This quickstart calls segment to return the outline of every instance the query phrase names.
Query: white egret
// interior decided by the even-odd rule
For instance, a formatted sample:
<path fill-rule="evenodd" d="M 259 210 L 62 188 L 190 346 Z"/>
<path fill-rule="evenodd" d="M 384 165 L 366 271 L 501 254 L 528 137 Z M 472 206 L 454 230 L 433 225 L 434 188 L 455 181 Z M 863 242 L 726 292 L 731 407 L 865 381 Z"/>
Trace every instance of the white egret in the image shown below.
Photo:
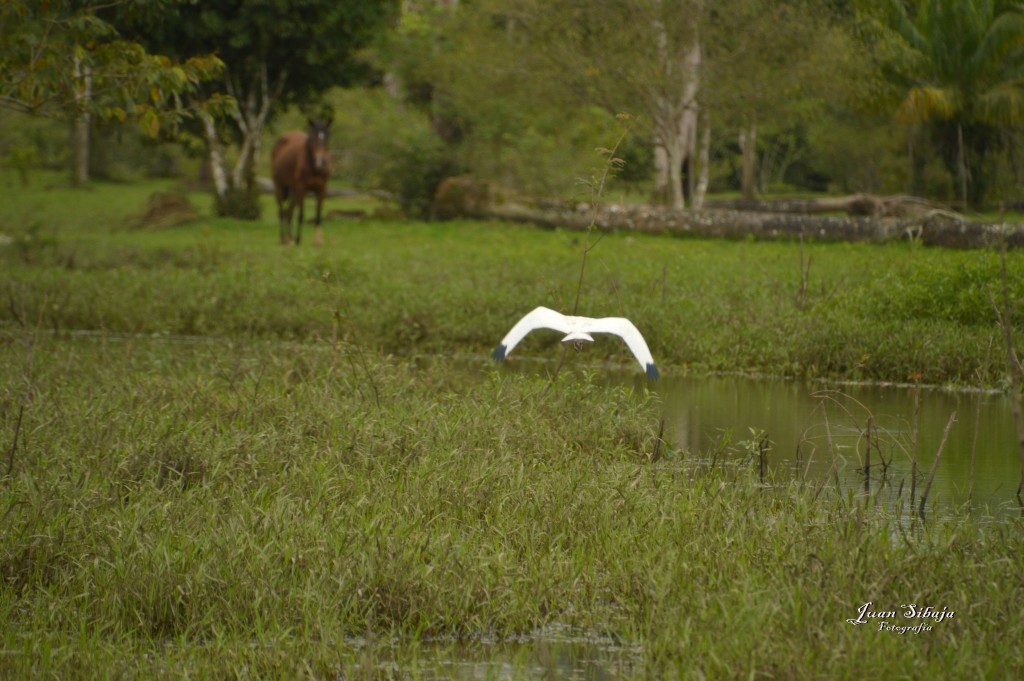
<path fill-rule="evenodd" d="M 593 342 L 592 333 L 608 333 L 618 335 L 623 339 L 651 380 L 657 380 L 659 374 L 650 351 L 642 335 L 632 322 L 622 317 L 592 318 L 566 315 L 542 306 L 534 309 L 517 322 L 491 354 L 496 361 L 503 361 L 528 333 L 536 329 L 549 329 L 568 334 L 562 340 L 564 342 L 575 341 L 578 350 L 584 341 Z"/>

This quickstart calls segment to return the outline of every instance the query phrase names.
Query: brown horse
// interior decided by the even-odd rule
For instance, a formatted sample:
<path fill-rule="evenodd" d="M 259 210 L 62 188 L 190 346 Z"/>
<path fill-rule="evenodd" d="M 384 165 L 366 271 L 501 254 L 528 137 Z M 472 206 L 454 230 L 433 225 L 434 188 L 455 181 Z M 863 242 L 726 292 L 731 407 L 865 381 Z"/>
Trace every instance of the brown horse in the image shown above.
<path fill-rule="evenodd" d="M 297 204 L 299 210 L 295 241 L 296 245 L 301 242 L 301 231 L 304 218 L 303 205 L 307 192 L 314 192 L 316 197 L 316 208 L 314 244 L 319 245 L 323 242 L 321 226 L 321 212 L 330 170 L 330 162 L 328 149 L 329 125 L 309 119 L 309 134 L 298 131 L 286 133 L 277 140 L 271 154 L 272 174 L 279 215 L 281 244 L 290 244 L 292 216 Z"/>

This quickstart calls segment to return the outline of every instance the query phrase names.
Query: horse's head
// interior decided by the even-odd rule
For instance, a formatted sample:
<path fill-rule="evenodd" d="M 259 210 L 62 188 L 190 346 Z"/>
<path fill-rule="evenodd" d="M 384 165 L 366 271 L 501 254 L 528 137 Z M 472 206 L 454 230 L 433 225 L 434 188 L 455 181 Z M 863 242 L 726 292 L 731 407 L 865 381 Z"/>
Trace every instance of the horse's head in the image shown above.
<path fill-rule="evenodd" d="M 314 169 L 318 173 L 326 173 L 329 169 L 329 151 L 328 147 L 329 135 L 329 124 L 311 119 L 308 120 L 309 128 L 307 138 L 307 145 L 310 159 Z"/>

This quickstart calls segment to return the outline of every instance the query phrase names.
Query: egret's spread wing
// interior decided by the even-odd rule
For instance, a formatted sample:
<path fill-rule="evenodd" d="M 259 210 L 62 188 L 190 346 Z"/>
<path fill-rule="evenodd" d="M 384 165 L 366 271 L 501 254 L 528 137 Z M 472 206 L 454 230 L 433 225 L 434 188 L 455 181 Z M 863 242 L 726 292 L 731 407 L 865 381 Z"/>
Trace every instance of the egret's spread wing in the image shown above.
<path fill-rule="evenodd" d="M 534 309 L 516 323 L 491 354 L 494 359 L 499 361 L 503 360 L 530 331 L 540 328 L 545 328 L 568 333 L 570 329 L 565 316 L 551 309 L 542 306 Z"/>
<path fill-rule="evenodd" d="M 587 330 L 593 333 L 609 333 L 617 335 L 623 339 L 650 379 L 655 380 L 659 377 L 659 373 L 655 365 L 653 357 L 642 335 L 632 322 L 624 318 L 611 317 L 607 318 L 594 319 Z"/>

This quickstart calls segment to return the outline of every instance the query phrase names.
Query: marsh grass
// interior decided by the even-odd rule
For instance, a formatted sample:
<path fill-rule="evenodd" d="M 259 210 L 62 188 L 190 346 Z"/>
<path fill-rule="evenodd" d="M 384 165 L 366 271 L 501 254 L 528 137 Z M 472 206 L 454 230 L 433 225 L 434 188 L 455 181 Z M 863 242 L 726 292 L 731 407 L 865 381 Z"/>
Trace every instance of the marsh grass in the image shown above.
<path fill-rule="evenodd" d="M 1021 669 L 1018 557 L 1024 535 L 1015 520 L 984 526 L 963 518 L 907 528 L 831 489 L 816 499 L 813 484 L 762 485 L 756 467 L 690 466 L 685 452 L 658 451 L 658 405 L 653 396 L 563 377 L 555 390 L 545 377 L 428 365 L 367 353 L 358 361 L 347 344 L 60 337 L 6 333 L 0 381 L 0 432 L 9 437 L 19 405 L 25 405 L 21 440 L 12 473 L 0 482 L 0 616 L 5 620 L 0 668 L 6 678 L 31 675 L 84 676 L 116 668 L 128 676 L 218 675 L 243 669 L 250 674 L 329 676 L 410 661 L 417 641 L 515 637 L 553 623 L 642 643 L 638 674 L 661 677 L 746 673 L 804 678 L 860 676 L 864 671 L 984 673 L 987 659 Z M 844 623 L 868 600 L 883 604 L 927 603 L 959 613 L 913 640 Z M 363 361 L 380 395 L 359 386 L 365 381 Z M 969 659 L 940 651 L 972 649 Z"/>
<path fill-rule="evenodd" d="M 1024 668 L 1020 521 L 946 517 L 907 527 L 896 514 L 855 502 L 852 491 L 801 481 L 762 481 L 759 466 L 706 465 L 704 454 L 669 449 L 662 439 L 660 406 L 653 394 L 603 386 L 585 374 L 550 378 L 496 370 L 486 363 L 416 362 L 413 352 L 471 353 L 490 347 L 517 311 L 539 303 L 570 306 L 579 263 L 578 235 L 473 223 L 421 224 L 370 221 L 328 224 L 325 250 L 277 248 L 272 226 L 219 220 L 142 233 L 110 229 L 111 221 L 140 208 L 152 187 L 97 186 L 91 193 L 27 191 L 3 206 L 3 230 L 19 247 L 0 248 L 0 452 L 13 453 L 0 495 L 0 678 L 211 677 L 416 678 L 425 641 L 513 640 L 552 625 L 638 644 L 637 676 L 653 678 L 1015 677 Z M 628 309 L 666 366 L 904 378 L 912 367 L 933 380 L 961 380 L 976 358 L 971 342 L 992 333 L 981 314 L 948 299 L 929 317 L 920 301 L 906 300 L 898 323 L 880 294 L 931 295 L 921 281 L 951 266 L 984 277 L 992 255 L 894 247 L 804 245 L 815 261 L 806 287 L 795 246 L 608 236 L 588 258 L 587 313 Z M 845 623 L 868 600 L 887 610 L 912 602 L 957 612 L 925 633 L 904 635 Z M 524 340 L 524 354 L 551 353 L 558 338 Z M 864 283 L 865 261 L 888 273 Z M 612 362 L 630 361 L 603 345 Z"/>

